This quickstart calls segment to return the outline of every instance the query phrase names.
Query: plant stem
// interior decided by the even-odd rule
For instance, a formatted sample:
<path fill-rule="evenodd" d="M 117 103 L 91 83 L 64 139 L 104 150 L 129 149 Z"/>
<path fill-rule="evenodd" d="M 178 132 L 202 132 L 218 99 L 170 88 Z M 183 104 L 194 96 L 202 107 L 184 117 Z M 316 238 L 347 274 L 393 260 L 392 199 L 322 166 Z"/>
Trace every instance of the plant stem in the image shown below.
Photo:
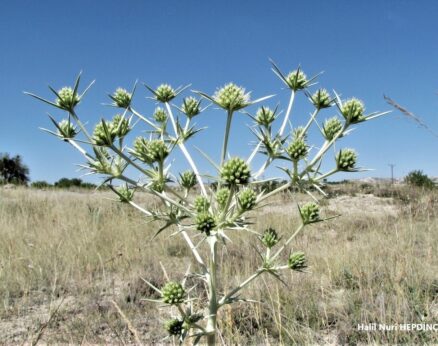
<path fill-rule="evenodd" d="M 203 195 L 207 197 L 207 192 L 205 188 L 204 184 L 195 163 L 194 162 L 190 154 L 186 148 L 183 142 L 178 141 L 178 131 L 174 117 L 169 103 L 167 101 L 165 104 L 167 112 L 171 121 L 172 125 L 174 129 L 177 142 L 177 144 L 194 172 Z"/>
<path fill-rule="evenodd" d="M 217 320 L 217 312 L 218 308 L 217 295 L 217 273 L 216 275 L 217 268 L 217 264 L 216 260 L 217 254 L 217 236 L 211 236 L 208 240 L 210 247 L 210 254 L 209 271 L 206 276 L 209 292 L 209 314 L 206 328 L 207 336 L 207 341 L 208 345 L 215 345 L 216 338 Z"/>
<path fill-rule="evenodd" d="M 233 114 L 233 111 L 228 110 L 230 111 L 227 112 L 227 120 L 226 127 L 225 131 L 223 144 L 221 158 L 221 162 L 220 166 L 222 167 L 223 164 L 225 160 L 227 152 L 229 137 L 231 126 Z"/>
<path fill-rule="evenodd" d="M 301 224 L 297 229 L 295 232 L 283 245 L 271 258 L 271 260 L 273 260 L 277 258 L 281 253 L 290 243 L 296 236 L 304 227 L 304 224 Z"/>
<path fill-rule="evenodd" d="M 284 132 L 288 122 L 291 111 L 294 101 L 295 95 L 295 91 L 293 90 L 291 90 L 291 94 L 288 106 L 287 111 L 284 118 L 282 125 L 279 132 L 279 135 L 282 136 Z"/>
<path fill-rule="evenodd" d="M 238 292 L 255 279 L 261 274 L 265 271 L 262 269 L 258 269 L 255 273 L 248 278 L 222 298 L 219 302 L 219 307 L 220 307 L 225 304 L 227 304 L 228 299 L 229 299 L 235 294 Z"/>

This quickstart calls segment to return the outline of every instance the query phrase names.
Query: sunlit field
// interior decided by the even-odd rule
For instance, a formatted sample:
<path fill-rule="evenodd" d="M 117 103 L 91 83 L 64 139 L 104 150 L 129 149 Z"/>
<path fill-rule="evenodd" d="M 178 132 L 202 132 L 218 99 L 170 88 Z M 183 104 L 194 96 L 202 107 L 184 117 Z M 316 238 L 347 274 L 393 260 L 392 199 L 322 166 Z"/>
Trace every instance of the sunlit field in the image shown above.
<path fill-rule="evenodd" d="M 157 295 L 141 278 L 147 279 L 159 288 L 166 282 L 166 276 L 182 279 L 189 263 L 196 270 L 196 263 L 179 234 L 171 237 L 174 230 L 168 229 L 159 235 L 157 241 L 150 242 L 161 223 L 150 223 L 132 207 L 111 200 L 115 194 L 105 192 L 17 188 L 0 190 L 0 290 L 1 302 L 0 339 L 4 344 L 36 342 L 86 344 L 129 344 L 138 339 L 143 343 L 172 343 L 172 338 L 162 341 L 167 334 L 161 324 L 173 314 L 172 308 L 161 308 L 143 298 L 157 299 Z M 242 293 L 241 299 L 248 293 L 255 302 L 230 305 L 220 311 L 218 342 L 225 344 L 291 344 L 316 343 L 320 344 L 393 343 L 438 343 L 438 333 L 413 331 L 359 331 L 358 324 L 379 323 L 390 325 L 405 323 L 435 323 L 438 319 L 438 193 L 408 188 L 404 186 L 381 186 L 352 183 L 329 187 L 330 197 L 322 202 L 322 214 L 328 216 L 341 215 L 327 222 L 313 224 L 292 243 L 292 248 L 304 251 L 308 255 L 309 267 L 304 273 L 289 271 L 282 272 L 283 283 L 268 275 L 248 286 Z M 229 247 L 219 246 L 220 285 L 219 292 L 225 292 L 253 273 L 259 261 L 257 250 L 261 242 L 252 234 L 236 232 Z M 303 195 L 285 193 L 274 198 L 266 208 L 251 213 L 255 230 L 260 231 L 271 225 L 285 238 L 300 223 L 296 203 L 309 199 Z M 138 192 L 134 199 L 143 206 L 158 206 L 158 202 Z M 201 254 L 208 249 L 200 246 Z"/>

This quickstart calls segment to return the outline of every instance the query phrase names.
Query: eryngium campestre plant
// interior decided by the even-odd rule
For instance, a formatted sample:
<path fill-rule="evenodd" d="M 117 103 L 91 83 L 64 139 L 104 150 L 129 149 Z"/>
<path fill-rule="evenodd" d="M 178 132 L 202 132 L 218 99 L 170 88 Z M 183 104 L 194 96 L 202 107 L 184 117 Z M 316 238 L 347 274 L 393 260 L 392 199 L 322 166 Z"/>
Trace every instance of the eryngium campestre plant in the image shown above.
<path fill-rule="evenodd" d="M 57 127 L 58 129 L 58 135 L 65 140 L 69 139 L 73 139 L 78 133 L 77 128 L 70 120 L 64 119 L 59 122 Z"/>
<path fill-rule="evenodd" d="M 180 320 L 176 319 L 172 319 L 167 321 L 166 320 L 164 327 L 167 332 L 171 335 L 174 336 L 178 336 L 182 334 L 183 330 L 183 326 L 184 322 Z"/>
<path fill-rule="evenodd" d="M 339 117 L 327 120 L 321 129 L 317 122 L 318 114 L 333 103 L 324 88 L 312 94 L 309 89 L 316 77 L 308 78 L 300 68 L 286 75 L 272 62 L 272 70 L 286 86 L 290 97 L 278 131 L 273 130 L 280 113 L 263 105 L 257 112 L 250 130 L 255 134 L 256 144 L 246 160 L 237 156 L 229 159 L 228 145 L 233 121 L 233 114 L 242 109 L 267 100 L 270 96 L 251 101 L 248 92 L 232 82 L 219 89 L 212 95 L 198 91 L 193 92 L 225 110 L 225 130 L 220 153 L 216 160 L 203 152 L 217 172 L 214 185 L 208 186 L 205 177 L 212 179 L 211 174 L 205 174 L 193 159 L 186 145 L 188 140 L 201 132 L 192 122 L 192 118 L 203 114 L 208 106 L 200 110 L 200 101 L 192 95 L 186 95 L 180 108 L 171 104 L 186 88 L 174 89 L 170 84 L 162 84 L 155 90 L 144 84 L 153 101 L 162 103 L 162 108 L 157 108 L 151 120 L 132 107 L 133 93 L 119 88 L 110 96 L 113 106 L 124 109 L 123 115 L 116 115 L 112 121 L 102 120 L 90 135 L 86 125 L 76 113 L 75 108 L 91 85 L 79 94 L 80 80 L 79 76 L 73 87 L 66 87 L 57 92 L 51 88 L 57 99 L 53 102 L 36 95 L 30 95 L 68 113 L 68 120 L 60 121 L 49 117 L 57 131 L 47 131 L 78 149 L 86 161 L 82 167 L 91 174 L 103 175 L 103 183 L 118 195 L 118 200 L 134 208 L 152 221 L 160 223 L 152 238 L 167 230 L 171 236 L 182 236 L 197 263 L 189 268 L 182 282 L 169 282 L 161 290 L 146 280 L 150 287 L 160 293 L 162 299 L 154 301 L 171 309 L 171 314 L 180 316 L 164 323 L 170 337 L 177 337 L 181 343 L 186 339 L 215 345 L 218 326 L 218 313 L 225 305 L 247 300 L 242 291 L 254 280 L 264 273 L 269 273 L 281 280 L 281 271 L 289 268 L 299 272 L 306 268 L 306 258 L 302 252 L 295 252 L 285 261 L 283 254 L 303 229 L 316 222 L 324 221 L 314 191 L 323 191 L 323 180 L 340 171 L 357 172 L 355 151 L 342 149 L 335 158 L 334 168 L 324 173 L 321 162 L 338 141 L 351 131 L 351 125 L 370 120 L 386 113 L 375 113 L 365 116 L 363 102 L 353 99 L 344 101 L 334 92 Z M 252 275 L 232 288 L 219 282 L 218 249 L 228 244 L 230 239 L 236 232 L 247 232 L 248 236 L 256 236 L 260 241 L 258 269 Z M 293 192 L 297 190 L 306 191 L 316 200 L 297 207 L 301 217 L 298 228 L 294 231 L 286 227 L 278 232 L 270 228 L 260 232 L 245 214 L 256 208 L 263 208 L 270 197 L 285 191 Z M 292 130 L 288 128 L 297 91 L 304 91 L 313 111 L 305 124 L 293 124 Z M 274 163 L 288 180 L 272 182 L 273 190 L 260 189 L 261 178 Z M 149 209 L 133 191 L 148 193 L 162 202 L 161 207 Z M 189 171 L 175 172 L 172 163 L 183 157 L 190 167 Z M 307 145 L 308 133 L 322 131 L 322 142 Z M 256 155 L 264 159 L 260 168 L 250 171 Z M 177 111 L 186 117 L 184 126 L 173 112 Z M 147 127 L 139 131 L 135 128 L 141 124 Z M 130 120 L 134 117 L 138 119 L 132 126 Z M 245 146 L 239 142 L 241 152 Z M 275 247 L 279 249 L 275 252 L 270 251 Z M 142 136 L 146 131 L 148 138 Z"/>
<path fill-rule="evenodd" d="M 130 93 L 125 89 L 121 88 L 117 88 L 115 92 L 110 97 L 114 102 L 113 106 L 116 106 L 120 108 L 127 108 L 129 107 L 131 102 L 132 94 Z"/>
<path fill-rule="evenodd" d="M 289 256 L 288 263 L 289 268 L 296 271 L 303 271 L 306 267 L 307 269 L 307 264 L 305 254 L 302 252 L 294 252 Z"/>
<path fill-rule="evenodd" d="M 180 283 L 174 282 L 169 282 L 161 289 L 162 293 L 162 299 L 164 303 L 172 305 L 179 304 L 183 303 L 185 299 L 186 293 L 183 287 Z"/>
<path fill-rule="evenodd" d="M 346 171 L 353 170 L 355 167 L 357 159 L 357 155 L 355 151 L 352 149 L 342 149 L 344 150 L 340 150 L 336 157 L 336 161 L 337 167 L 340 171 Z"/>
<path fill-rule="evenodd" d="M 275 246 L 279 241 L 280 240 L 278 235 L 276 231 L 272 228 L 269 228 L 265 230 L 261 238 L 260 238 L 262 243 L 269 249 Z"/>
<path fill-rule="evenodd" d="M 221 177 L 224 182 L 230 185 L 245 184 L 249 183 L 250 175 L 250 170 L 248 166 L 243 159 L 236 157 L 226 162 L 223 166 L 221 170 Z"/>
<path fill-rule="evenodd" d="M 167 114 L 163 108 L 159 107 L 157 107 L 153 115 L 154 120 L 158 123 L 165 123 L 167 119 Z"/>
<path fill-rule="evenodd" d="M 68 111 L 73 110 L 76 105 L 80 102 L 80 98 L 75 92 L 74 94 L 74 89 L 70 87 L 64 87 L 57 92 L 58 96 L 56 100 L 56 104 L 61 108 Z"/>

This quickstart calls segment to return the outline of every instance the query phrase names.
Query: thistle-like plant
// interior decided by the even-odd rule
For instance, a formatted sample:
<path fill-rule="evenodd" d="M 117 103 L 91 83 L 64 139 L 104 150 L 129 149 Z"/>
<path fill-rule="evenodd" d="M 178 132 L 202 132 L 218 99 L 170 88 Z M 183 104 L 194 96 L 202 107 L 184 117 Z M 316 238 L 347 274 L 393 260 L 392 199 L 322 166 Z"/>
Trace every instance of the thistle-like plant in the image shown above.
<path fill-rule="evenodd" d="M 159 294 L 161 299 L 149 299 L 169 308 L 174 316 L 163 325 L 170 337 L 175 337 L 182 341 L 189 337 L 195 344 L 202 341 L 214 346 L 216 340 L 219 312 L 226 305 L 249 300 L 242 297 L 242 290 L 261 275 L 267 273 L 280 280 L 282 270 L 304 271 L 308 265 L 305 253 L 298 251 L 285 255 L 295 237 L 312 224 L 326 220 L 313 191 L 323 192 L 323 180 L 338 172 L 357 172 L 357 154 L 351 149 L 340 149 L 332 160 L 333 169 L 324 172 L 322 162 L 336 142 L 350 133 L 351 125 L 370 120 L 387 113 L 364 114 L 365 106 L 355 98 L 343 102 L 337 93 L 333 91 L 334 99 L 324 88 L 311 93 L 309 89 L 315 82 L 316 77 L 308 78 L 300 68 L 286 75 L 272 62 L 272 70 L 286 86 L 290 94 L 284 114 L 278 111 L 279 103 L 274 110 L 264 105 L 256 111 L 255 116 L 250 115 L 250 107 L 272 97 L 272 95 L 251 101 L 250 93 L 233 83 L 227 84 L 211 95 L 203 92 L 194 91 L 201 99 L 189 95 L 177 105 L 173 103 L 186 88 L 175 88 L 165 83 L 154 89 L 145 84 L 153 100 L 159 104 L 151 119 L 138 112 L 132 105 L 136 87 L 130 92 L 120 88 L 110 95 L 111 106 L 124 110 L 122 114 L 116 115 L 111 121 L 101 120 L 91 133 L 75 111 L 89 87 L 79 95 L 80 75 L 72 88 L 50 89 L 56 97 L 54 102 L 35 95 L 30 95 L 68 114 L 66 119 L 58 121 L 50 115 L 55 131 L 45 130 L 76 148 L 87 161 L 82 167 L 90 173 L 104 175 L 103 181 L 118 197 L 119 201 L 129 205 L 160 225 L 154 237 L 167 230 L 173 230 L 171 236 L 182 236 L 198 265 L 188 269 L 182 281 L 173 280 L 159 289 L 146 279 L 147 284 Z M 200 108 L 202 98 L 226 112 L 224 135 L 219 159 L 215 160 L 202 153 L 217 171 L 215 188 L 206 183 L 206 175 L 201 174 L 186 145 L 187 141 L 201 131 L 192 123 L 194 118 L 203 114 L 208 107 Z M 257 270 L 245 280 L 222 291 L 218 291 L 218 247 L 227 246 L 233 230 L 258 237 L 260 258 Z M 268 199 L 287 190 L 307 192 L 314 200 L 297 206 L 301 218 L 296 230 L 255 229 L 247 214 L 263 207 Z M 247 159 L 229 155 L 228 145 L 234 114 L 239 111 L 249 115 L 254 122 L 252 127 L 257 143 Z M 275 161 L 287 177 L 287 181 L 269 192 L 259 188 L 260 178 Z M 300 126 L 290 119 L 297 92 L 306 95 L 313 109 L 306 123 Z M 136 191 L 147 192 L 162 201 L 162 208 L 148 210 L 136 200 Z M 318 120 L 319 113 L 334 106 L 339 110 L 338 117 L 327 119 L 321 127 Z M 172 162 L 179 157 L 187 160 L 190 170 L 178 173 L 172 170 Z M 189 278 L 200 281 L 207 292 L 195 297 L 194 286 L 188 287 Z M 310 130 L 320 130 L 322 143 L 307 144 Z M 139 124 L 146 125 L 149 135 L 139 134 L 133 140 L 129 137 Z M 257 169 L 252 162 L 256 155 L 264 157 L 263 164 Z M 137 171 L 141 179 L 129 177 L 126 167 Z M 208 248 L 206 257 L 201 256 L 199 249 L 204 246 Z M 277 131 L 275 125 L 281 114 L 282 119 Z M 294 125 L 289 131 L 287 127 L 290 122 Z M 185 119 L 185 126 L 181 125 L 181 119 Z M 132 123 L 132 117 L 139 120 Z M 195 244 L 194 237 L 200 240 Z"/>

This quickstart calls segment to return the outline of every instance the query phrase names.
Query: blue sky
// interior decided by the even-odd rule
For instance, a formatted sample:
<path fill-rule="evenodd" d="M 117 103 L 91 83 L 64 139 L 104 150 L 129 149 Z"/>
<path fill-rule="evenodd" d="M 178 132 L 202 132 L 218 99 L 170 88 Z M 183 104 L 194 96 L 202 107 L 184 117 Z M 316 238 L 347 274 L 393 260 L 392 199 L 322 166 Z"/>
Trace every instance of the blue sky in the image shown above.
<path fill-rule="evenodd" d="M 95 1 L 76 0 L 71 2 L 15 0 L 3 2 L 0 14 L 0 97 L 2 106 L 0 112 L 0 152 L 22 155 L 30 168 L 32 180 L 54 181 L 62 177 L 80 177 L 75 166 L 84 160 L 71 147 L 38 130 L 38 126 L 51 127 L 45 112 L 51 112 L 61 120 L 62 113 L 23 95 L 24 89 L 51 98 L 47 85 L 57 88 L 71 84 L 79 71 L 83 71 L 84 83 L 96 79 L 96 83 L 77 111 L 91 127 L 102 117 L 108 118 L 114 115 L 114 109 L 100 105 L 108 100 L 106 95 L 119 86 L 130 88 L 137 78 L 155 87 L 165 81 L 175 86 L 192 83 L 192 88 L 211 93 L 230 80 L 247 88 L 255 98 L 274 93 L 278 97 L 266 103 L 271 106 L 280 101 L 280 108 L 286 108 L 288 93 L 270 70 L 268 58 L 273 58 L 286 73 L 300 65 L 309 76 L 325 70 L 318 84 L 330 90 L 334 89 L 346 97 L 356 96 L 365 102 L 368 111 L 392 109 L 383 99 L 383 94 L 388 95 L 419 116 L 434 130 L 438 132 L 438 48 L 436 44 L 438 1 L 382 1 Z M 399 178 L 414 169 L 423 169 L 428 175 L 438 176 L 438 161 L 436 157 L 438 139 L 398 113 L 394 112 L 387 117 L 360 125 L 352 136 L 343 140 L 339 147 L 353 147 L 357 149 L 361 166 L 376 169 L 356 176 L 388 177 L 390 163 L 396 164 L 395 175 Z M 219 157 L 225 118 L 221 112 L 211 109 L 197 120 L 198 125 L 210 127 L 187 146 L 194 152 L 193 145 L 200 146 L 215 158 Z M 231 155 L 245 155 L 251 151 L 247 144 L 253 138 L 246 126 L 251 119 L 239 113 L 231 134 Z M 309 108 L 303 95 L 298 96 L 292 118 L 295 125 L 307 119 Z M 155 105 L 144 97 L 149 94 L 141 87 L 135 98 L 135 106 L 150 116 Z M 181 158 L 175 157 L 175 168 L 185 168 L 186 164 Z M 212 173 L 208 163 L 202 159 L 201 171 Z M 321 113 L 321 120 L 335 114 L 335 109 Z"/>

